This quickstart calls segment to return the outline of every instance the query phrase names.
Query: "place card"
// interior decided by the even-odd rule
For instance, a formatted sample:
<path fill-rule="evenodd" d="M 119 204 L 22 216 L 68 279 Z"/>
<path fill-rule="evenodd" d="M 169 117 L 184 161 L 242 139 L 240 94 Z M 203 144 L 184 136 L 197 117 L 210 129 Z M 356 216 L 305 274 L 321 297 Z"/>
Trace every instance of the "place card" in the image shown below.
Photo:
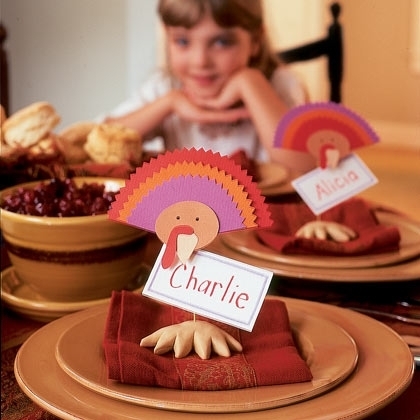
<path fill-rule="evenodd" d="M 332 102 L 307 103 L 293 108 L 279 121 L 274 138 L 274 146 L 309 154 L 315 158 L 317 165 L 316 169 L 291 182 L 293 186 L 315 215 L 320 214 L 357 194 L 367 188 L 377 183 L 377 179 L 362 161 L 352 152 L 359 148 L 373 145 L 380 140 L 378 135 L 366 120 L 356 112 L 340 104 Z"/>
<path fill-rule="evenodd" d="M 320 102 L 318 103 L 310 103 L 294 107 L 287 112 L 278 124 L 274 137 L 274 147 L 282 148 L 310 154 L 317 160 L 319 166 L 324 167 L 328 166 L 328 155 L 334 154 L 334 160 L 343 158 L 356 149 L 372 145 L 379 141 L 379 136 L 365 119 L 354 111 L 341 104 L 330 102 Z"/>
<path fill-rule="evenodd" d="M 378 182 L 376 177 L 356 154 L 351 154 L 341 160 L 338 166 L 333 169 L 329 168 L 323 169 L 319 167 L 292 181 L 293 186 L 315 215 L 318 215 L 372 186 Z"/>
<path fill-rule="evenodd" d="M 163 246 L 143 290 L 144 295 L 202 316 L 234 326 L 247 331 L 252 331 L 254 325 L 269 287 L 273 274 L 269 271 L 212 253 L 200 250 L 195 252 L 185 264 L 180 262 L 174 264 L 169 268 L 163 268 L 161 261 L 164 254 L 166 245 Z"/>
<path fill-rule="evenodd" d="M 264 197 L 251 176 L 230 158 L 211 151 L 184 148 L 180 150 L 169 151 L 159 155 L 137 169 L 117 195 L 108 213 L 110 219 L 155 233 L 163 245 L 144 290 L 144 295 L 183 309 L 249 331 L 253 328 L 273 274 L 267 271 L 207 252 L 200 251 L 213 241 L 219 233 L 257 227 L 264 228 L 272 226 L 271 214 Z"/>

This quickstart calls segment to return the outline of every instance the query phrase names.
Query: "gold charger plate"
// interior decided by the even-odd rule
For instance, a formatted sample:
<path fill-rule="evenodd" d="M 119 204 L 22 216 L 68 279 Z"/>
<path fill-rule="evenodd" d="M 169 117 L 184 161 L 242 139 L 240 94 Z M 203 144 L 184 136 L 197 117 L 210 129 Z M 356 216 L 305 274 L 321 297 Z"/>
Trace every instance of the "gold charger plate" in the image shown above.
<path fill-rule="evenodd" d="M 318 303 L 287 298 L 282 298 L 289 310 L 297 313 L 317 316 L 337 324 L 352 336 L 358 348 L 358 364 L 352 375 L 345 381 L 325 394 L 294 404 L 267 410 L 252 412 L 216 414 L 219 420 L 276 420 L 283 418 L 299 420 L 306 418 L 313 420 L 323 420 L 327 418 L 344 419 L 361 419 L 381 409 L 400 395 L 410 384 L 414 368 L 412 356 L 407 346 L 399 336 L 389 328 L 369 317 L 345 309 Z M 15 362 L 15 375 L 20 387 L 32 400 L 46 410 L 64 419 L 80 418 L 98 420 L 105 418 L 126 420 L 130 419 L 155 420 L 159 415 L 168 420 L 201 420 L 205 418 L 213 418 L 215 414 L 191 413 L 176 411 L 165 411 L 133 404 L 107 397 L 91 390 L 75 381 L 61 369 L 55 358 L 57 343 L 62 333 L 83 319 L 103 313 L 105 306 L 99 306 L 61 318 L 44 327 L 30 337 L 19 350 Z M 213 395 L 220 398 L 221 392 Z"/>
<path fill-rule="evenodd" d="M 226 233 L 220 236 L 221 241 L 227 246 L 232 249 L 243 254 L 260 259 L 276 263 L 294 265 L 300 267 L 310 267 L 325 268 L 329 267 L 350 269 L 361 268 L 367 268 L 395 264 L 420 255 L 420 223 L 404 217 L 398 214 L 378 210 L 374 212 L 380 223 L 386 226 L 395 226 L 399 229 L 401 238 L 399 251 L 389 252 L 359 256 L 333 256 L 311 255 L 299 255 L 283 254 L 274 250 L 260 241 L 257 236 L 255 230 L 243 230 Z"/>
<path fill-rule="evenodd" d="M 2 271 L 1 276 L 1 298 L 5 306 L 18 313 L 32 319 L 43 322 L 49 322 L 65 315 L 108 302 L 110 297 L 100 299 L 74 302 L 56 302 L 45 299 L 20 280 L 16 274 L 13 266 Z M 137 291 L 141 290 L 150 272 L 150 268 L 143 267 L 140 276 L 131 284 L 127 285 L 127 290 Z"/>
<path fill-rule="evenodd" d="M 242 234 L 243 243 L 252 242 L 251 246 L 247 245 L 248 249 L 258 246 L 258 252 L 266 254 L 279 254 L 258 242 L 251 231 L 239 231 L 219 235 L 205 250 L 272 271 L 276 275 L 287 278 L 317 281 L 346 282 L 375 282 L 416 281 L 420 280 L 420 256 L 417 242 L 420 238 L 419 233 L 420 223 L 394 213 L 380 212 L 379 217 L 389 220 L 393 219 L 394 223 L 400 223 L 403 230 L 403 236 L 406 236 L 402 249 L 394 254 L 380 257 L 394 260 L 394 263 L 371 265 L 367 259 L 362 265 L 369 265 L 358 267 L 351 266 L 347 268 L 336 265 L 336 257 L 316 257 L 324 261 L 321 265 L 309 266 L 304 262 L 305 256 L 289 256 L 293 258 L 300 258 L 300 264 L 292 264 L 281 261 L 273 261 L 273 257 L 250 255 L 250 251 L 238 250 L 226 245 L 224 236 Z M 380 254 L 376 254 L 366 258 L 374 258 Z M 350 263 L 354 257 L 346 257 Z"/>
<path fill-rule="evenodd" d="M 107 315 L 106 311 L 96 316 L 83 319 L 66 330 L 59 339 L 56 348 L 56 359 L 63 370 L 78 383 L 99 394 L 138 405 L 189 412 L 216 413 L 253 411 L 284 406 L 312 398 L 331 389 L 347 378 L 356 366 L 358 354 L 354 340 L 340 327 L 333 323 L 314 315 L 307 314 L 303 315 L 289 308 L 290 321 L 300 352 L 310 367 L 313 377 L 312 381 L 301 383 L 218 392 L 192 392 L 130 385 L 108 380 L 102 346 L 104 327 Z"/>
<path fill-rule="evenodd" d="M 292 279 L 298 279 L 314 281 L 349 282 L 385 282 L 408 281 L 416 281 L 420 280 L 420 257 L 405 261 L 398 264 L 360 268 L 348 268 L 346 269 L 334 267 L 334 260 L 331 261 L 330 267 L 307 267 L 269 261 L 244 254 L 228 247 L 218 238 L 211 245 L 206 248 L 207 251 L 212 252 L 252 265 L 272 271 L 275 275 Z"/>

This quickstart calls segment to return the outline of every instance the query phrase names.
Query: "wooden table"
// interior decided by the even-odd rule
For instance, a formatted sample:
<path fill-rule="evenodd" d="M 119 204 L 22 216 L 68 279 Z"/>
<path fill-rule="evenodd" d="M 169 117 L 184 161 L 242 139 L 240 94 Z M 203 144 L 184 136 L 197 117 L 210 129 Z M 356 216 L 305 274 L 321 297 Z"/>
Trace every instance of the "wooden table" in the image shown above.
<path fill-rule="evenodd" d="M 1 329 L 2 333 L 2 402 L 1 417 L 5 420 L 23 419 L 28 420 L 49 420 L 56 419 L 56 417 L 44 411 L 31 401 L 20 389 L 15 380 L 13 370 L 14 358 L 20 346 L 31 334 L 35 332 L 46 324 L 19 316 L 3 306 L 2 307 Z M 420 296 L 420 282 L 410 282 L 403 287 L 388 285 L 383 288 L 379 285 L 360 285 L 356 287 L 350 284 L 342 284 L 332 287 L 331 283 L 325 283 L 320 282 L 307 284 L 303 283 L 288 282 L 283 279 L 274 279 L 270 293 L 330 303 L 335 305 L 346 306 L 355 304 L 374 309 L 384 309 L 390 312 L 397 312 L 402 309 L 389 301 L 390 297 L 394 303 L 397 291 L 403 297 L 407 294 Z M 377 413 L 369 417 L 370 420 L 398 419 L 403 420 L 411 420 L 420 418 L 420 401 L 419 397 L 420 385 L 420 369 L 416 369 L 412 383 L 406 391 L 393 402 Z M 410 334 L 420 336 L 420 327 L 389 320 L 381 320 L 399 333 Z M 153 262 L 161 243 L 152 235 L 148 244 L 147 258 Z M 8 266 L 9 262 L 3 246 L 2 249 L 2 269 Z M 420 308 L 409 309 L 409 312 L 420 315 Z"/>
<path fill-rule="evenodd" d="M 378 185 L 361 194 L 363 197 L 393 208 L 420 220 L 420 156 L 418 151 L 392 150 L 376 145 L 358 153 L 374 172 L 380 181 Z M 362 305 L 367 308 L 380 309 L 395 313 L 402 309 L 395 304 L 396 299 L 415 295 L 420 296 L 420 281 L 398 283 L 397 278 L 395 283 L 354 285 L 350 283 L 336 284 L 329 282 L 293 282 L 286 279 L 275 279 L 270 293 L 329 303 L 340 306 Z M 25 419 L 30 420 L 45 420 L 56 419 L 56 417 L 44 411 L 35 404 L 21 391 L 14 378 L 13 367 L 14 358 L 21 344 L 44 324 L 20 316 L 2 306 L 1 330 L 2 334 L 2 373 L 1 384 L 2 394 L 1 417 L 5 420 Z M 371 420 L 385 420 L 390 419 L 409 420 L 420 419 L 420 369 L 417 369 L 409 388 L 393 402 L 369 418 Z M 411 334 L 420 337 L 420 327 L 382 319 L 380 320 L 399 333 Z M 147 259 L 153 262 L 160 244 L 152 235 L 148 244 Z M 1 263 L 2 271 L 10 264 L 3 246 Z M 420 314 L 420 308 L 411 308 L 409 312 Z"/>

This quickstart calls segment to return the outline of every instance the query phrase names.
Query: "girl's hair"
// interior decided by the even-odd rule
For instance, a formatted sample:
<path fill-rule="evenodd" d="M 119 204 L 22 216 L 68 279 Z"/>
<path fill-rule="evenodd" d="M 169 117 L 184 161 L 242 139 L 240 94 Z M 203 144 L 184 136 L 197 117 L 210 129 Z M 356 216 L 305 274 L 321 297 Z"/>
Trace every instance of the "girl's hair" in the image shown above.
<path fill-rule="evenodd" d="M 270 51 L 269 45 L 263 30 L 263 10 L 260 0 L 159 0 L 158 12 L 162 21 L 165 26 L 179 26 L 190 28 L 197 24 L 205 15 L 206 13 L 210 13 L 216 23 L 222 27 L 239 27 L 249 32 L 251 35 L 260 40 L 260 47 L 259 52 L 256 56 L 251 58 L 249 66 L 257 68 L 263 72 L 267 78 L 270 78 L 276 67 L 280 64 L 280 60 Z"/>

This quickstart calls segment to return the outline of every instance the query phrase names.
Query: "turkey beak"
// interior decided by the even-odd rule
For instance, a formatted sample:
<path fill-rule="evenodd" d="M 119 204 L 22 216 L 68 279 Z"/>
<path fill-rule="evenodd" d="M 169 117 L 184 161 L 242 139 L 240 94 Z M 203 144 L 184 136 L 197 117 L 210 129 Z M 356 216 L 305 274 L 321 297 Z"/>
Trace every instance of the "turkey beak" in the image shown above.
<path fill-rule="evenodd" d="M 177 236 L 176 253 L 180 261 L 184 264 L 188 261 L 195 249 L 198 242 L 198 238 L 196 234 L 192 233 L 193 234 L 180 234 Z"/>
<path fill-rule="evenodd" d="M 340 151 L 331 145 L 325 145 L 321 148 L 320 153 L 320 165 L 322 169 L 329 168 L 333 169 L 337 167 L 340 159 Z"/>
<path fill-rule="evenodd" d="M 188 225 L 176 225 L 171 231 L 169 235 L 163 257 L 162 258 L 162 267 L 165 269 L 170 267 L 174 262 L 177 255 L 183 265 L 189 259 L 198 241 L 198 237 L 195 235 L 192 227 Z"/>

